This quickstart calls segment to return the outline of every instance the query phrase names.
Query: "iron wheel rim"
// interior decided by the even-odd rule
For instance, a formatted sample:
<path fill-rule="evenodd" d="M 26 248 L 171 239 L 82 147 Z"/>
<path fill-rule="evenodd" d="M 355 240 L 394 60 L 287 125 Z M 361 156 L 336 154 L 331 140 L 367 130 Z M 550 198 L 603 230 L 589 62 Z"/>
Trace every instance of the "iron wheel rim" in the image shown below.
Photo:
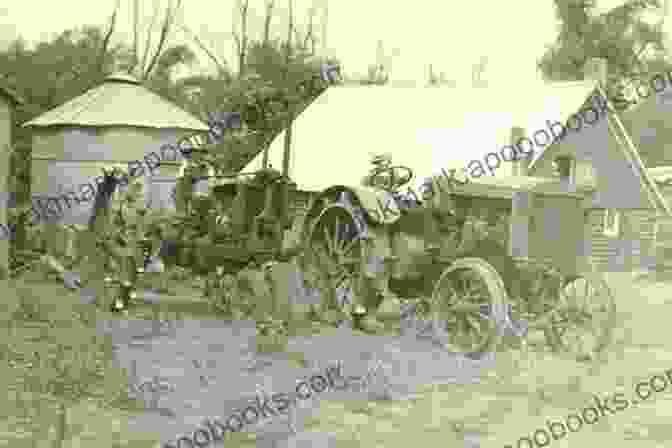
<path fill-rule="evenodd" d="M 560 292 L 557 306 L 551 315 L 550 325 L 557 347 L 576 356 L 578 360 L 590 360 L 607 345 L 613 326 L 613 319 L 615 312 L 615 304 L 612 292 L 603 279 L 593 279 L 582 275 L 567 281 Z"/>
<path fill-rule="evenodd" d="M 354 215 L 348 208 L 338 205 L 333 205 L 326 208 L 314 222 L 308 242 L 308 267 L 313 266 L 313 281 L 323 294 L 322 301 L 327 307 L 346 312 L 355 302 L 354 298 L 359 287 L 361 261 L 363 252 L 362 233 Z"/>

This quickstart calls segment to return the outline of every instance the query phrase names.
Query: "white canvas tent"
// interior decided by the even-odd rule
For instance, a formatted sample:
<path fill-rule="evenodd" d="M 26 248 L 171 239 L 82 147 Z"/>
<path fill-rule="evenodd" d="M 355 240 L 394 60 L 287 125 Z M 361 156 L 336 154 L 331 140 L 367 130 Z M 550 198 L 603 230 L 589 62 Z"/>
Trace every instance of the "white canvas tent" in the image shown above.
<path fill-rule="evenodd" d="M 301 190 L 318 191 L 336 184 L 359 184 L 369 169 L 371 154 L 386 152 L 392 154 L 393 164 L 409 166 L 415 173 L 414 188 L 426 177 L 454 167 L 460 172 L 473 160 L 482 160 L 488 152 L 496 152 L 509 143 L 512 125 L 526 128 L 528 137 L 538 129 L 547 129 L 546 120 L 565 122 L 570 115 L 578 111 L 595 89 L 594 81 L 577 82 L 516 86 L 507 85 L 488 89 L 458 89 L 447 87 L 338 86 L 330 87 L 294 120 L 289 174 Z M 269 147 L 269 162 L 276 170 L 282 167 L 284 136 L 282 131 Z M 245 172 L 261 169 L 263 157 L 262 151 L 244 168 Z M 512 163 L 502 163 L 493 175 L 502 176 L 511 175 Z"/>

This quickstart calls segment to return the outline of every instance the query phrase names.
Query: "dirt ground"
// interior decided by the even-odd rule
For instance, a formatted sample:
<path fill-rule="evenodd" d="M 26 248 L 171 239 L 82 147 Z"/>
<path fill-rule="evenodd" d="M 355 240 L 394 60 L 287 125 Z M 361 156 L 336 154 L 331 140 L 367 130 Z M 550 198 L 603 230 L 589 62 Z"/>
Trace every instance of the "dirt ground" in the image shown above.
<path fill-rule="evenodd" d="M 118 364 L 133 371 L 138 383 L 157 375 L 174 389 L 158 398 L 155 412 L 134 415 L 101 411 L 84 404 L 70 410 L 68 447 L 105 446 L 158 447 L 198 428 L 203 418 L 225 418 L 260 387 L 270 393 L 291 391 L 297 381 L 324 369 L 330 362 L 341 361 L 347 374 L 362 375 L 373 362 L 380 361 L 387 378 L 387 385 L 378 378 L 367 392 L 327 392 L 299 404 L 291 418 L 279 416 L 246 428 L 223 443 L 228 447 L 407 447 L 419 441 L 423 446 L 516 448 L 519 437 L 532 437 L 535 431 L 593 404 L 594 394 L 604 397 L 620 392 L 632 400 L 635 384 L 672 368 L 672 345 L 666 341 L 665 332 L 672 309 L 672 281 L 634 280 L 631 274 L 606 274 L 617 301 L 617 325 L 614 341 L 602 360 L 587 364 L 545 352 L 524 352 L 509 350 L 496 353 L 493 359 L 476 362 L 454 356 L 422 339 L 364 335 L 345 328 L 290 339 L 286 352 L 272 357 L 254 354 L 254 327 L 252 322 L 185 321 L 162 337 L 138 339 L 129 336 L 146 331 L 138 325 L 110 328 L 119 344 Z M 539 437 L 540 446 L 558 447 L 595 446 L 664 448 L 672 438 L 669 422 L 672 414 L 672 384 L 639 404 L 607 416 L 547 444 Z M 380 397 L 386 391 L 392 399 Z"/>
<path fill-rule="evenodd" d="M 545 428 L 547 420 L 558 421 L 593 404 L 593 393 L 604 397 L 621 391 L 628 398 L 635 397 L 634 385 L 672 368 L 672 345 L 666 340 L 664 333 L 672 308 L 672 283 L 633 282 L 630 274 L 611 274 L 608 279 L 617 296 L 618 327 L 613 345 L 602 362 L 586 365 L 543 353 L 522 356 L 516 351 L 496 354 L 496 367 L 488 370 L 482 382 L 470 384 L 452 384 L 424 387 L 418 397 L 410 402 L 367 403 L 362 411 L 356 411 L 343 402 L 332 401 L 323 403 L 316 429 L 335 433 L 344 443 L 336 446 L 400 447 L 419 442 L 426 446 L 467 447 L 516 447 L 519 437 L 532 437 L 535 430 Z M 609 416 L 600 416 L 597 421 L 548 444 L 538 435 L 539 446 L 565 447 L 591 446 L 663 448 L 669 446 L 672 434 L 669 423 L 672 412 L 672 385 L 643 402 Z M 519 447 L 529 446 L 523 441 Z"/>

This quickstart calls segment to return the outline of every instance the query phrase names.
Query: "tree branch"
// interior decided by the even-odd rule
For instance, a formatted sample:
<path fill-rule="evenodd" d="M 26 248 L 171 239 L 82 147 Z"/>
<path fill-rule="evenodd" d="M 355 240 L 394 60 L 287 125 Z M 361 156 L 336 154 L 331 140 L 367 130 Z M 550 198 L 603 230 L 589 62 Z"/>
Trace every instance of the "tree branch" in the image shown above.
<path fill-rule="evenodd" d="M 308 48 L 308 42 L 310 42 L 310 54 L 313 55 L 315 51 L 315 47 L 314 24 L 314 18 L 316 14 L 316 10 L 314 6 L 309 9 L 309 21 L 306 33 L 303 42 L 302 47 L 307 50 Z"/>
<path fill-rule="evenodd" d="M 239 0 L 240 9 L 241 27 L 241 31 L 240 38 L 236 40 L 238 45 L 239 71 L 239 76 L 243 77 L 245 73 L 245 68 L 247 48 L 248 43 L 247 28 L 247 23 L 249 4 L 249 0 L 244 0 L 244 2 Z"/>
<path fill-rule="evenodd" d="M 232 36 L 234 40 L 234 42 L 236 46 L 236 54 L 239 60 L 239 56 L 241 49 L 241 44 L 239 36 L 234 32 L 232 32 Z"/>
<path fill-rule="evenodd" d="M 263 43 L 265 47 L 270 41 L 270 28 L 272 17 L 273 10 L 274 6 L 274 0 L 267 0 L 266 3 L 264 23 Z"/>
<path fill-rule="evenodd" d="M 149 54 L 149 50 L 151 46 L 151 40 L 152 32 L 156 23 L 158 17 L 159 11 L 158 7 L 155 4 L 154 12 L 153 16 L 147 31 L 147 37 L 145 42 L 145 46 L 142 59 L 140 66 L 140 73 L 143 73 L 146 66 L 147 60 Z"/>
<path fill-rule="evenodd" d="M 291 44 L 292 34 L 294 27 L 294 19 L 293 4 L 293 0 L 289 0 L 289 4 L 288 13 L 289 14 L 288 21 L 288 30 L 287 39 L 286 46 L 287 44 L 286 53 L 286 57 L 287 69 L 289 68 L 289 64 L 291 57 Z"/>
<path fill-rule="evenodd" d="M 133 30 L 133 66 L 128 70 L 129 75 L 137 65 L 139 61 L 139 55 L 138 57 L 139 49 L 138 45 L 139 23 L 139 4 L 138 0 L 134 0 L 134 7 Z"/>
<path fill-rule="evenodd" d="M 117 0 L 114 11 L 111 16 L 109 28 L 103 39 L 99 55 L 98 64 L 98 73 L 103 74 L 104 70 L 105 61 L 105 57 L 107 53 L 110 40 L 115 28 L 116 24 L 116 20 L 117 14 L 119 7 L 119 0 Z"/>
<path fill-rule="evenodd" d="M 174 19 L 174 15 L 181 6 L 181 0 L 177 0 L 175 8 L 171 10 L 170 5 L 166 11 L 166 15 L 163 23 L 159 40 L 156 51 L 154 53 L 149 65 L 146 70 L 142 78 L 144 80 L 148 79 L 151 73 L 156 65 L 165 45 Z"/>
<path fill-rule="evenodd" d="M 226 64 L 222 63 L 207 47 L 196 34 L 189 29 L 186 25 L 182 24 L 179 29 L 181 29 L 191 36 L 191 37 L 199 47 L 216 65 L 221 72 L 226 72 L 227 70 Z"/>

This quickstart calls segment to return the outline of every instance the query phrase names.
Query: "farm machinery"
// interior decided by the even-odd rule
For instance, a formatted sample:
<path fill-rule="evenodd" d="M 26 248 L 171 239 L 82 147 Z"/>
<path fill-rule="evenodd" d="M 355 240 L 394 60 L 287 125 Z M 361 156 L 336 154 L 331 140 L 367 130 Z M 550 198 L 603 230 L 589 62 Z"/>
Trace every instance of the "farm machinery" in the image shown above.
<path fill-rule="evenodd" d="M 590 358 L 608 344 L 615 314 L 613 293 L 580 253 L 584 238 L 585 219 L 584 204 L 589 193 L 568 189 L 559 180 L 525 177 L 493 178 L 461 183 L 453 177 L 443 176 L 429 178 L 419 196 L 400 193 L 415 177 L 411 168 L 393 165 L 390 157 L 377 157 L 370 173 L 359 185 L 335 185 L 318 192 L 302 192 L 284 174 L 268 167 L 258 172 L 218 178 L 207 195 L 194 194 L 186 210 L 196 232 L 186 240 L 184 263 L 209 276 L 209 289 L 240 289 L 247 280 L 252 309 L 259 303 L 295 292 L 319 298 L 321 309 L 333 311 L 363 328 L 377 329 L 385 319 L 405 319 L 408 309 L 415 318 L 427 321 L 438 339 L 450 351 L 479 355 L 494 350 L 507 332 L 524 337 L 533 332 L 543 334 L 543 340 L 555 350 L 571 352 L 578 358 Z M 289 283 L 297 280 L 279 280 L 277 265 L 297 267 L 299 288 L 277 288 L 278 281 Z M 288 230 L 295 231 L 295 244 L 288 244 Z M 269 296 L 261 292 L 271 285 L 277 286 Z M 221 295 L 231 302 L 234 295 L 226 291 Z M 231 303 L 222 306 L 231 311 Z"/>
<path fill-rule="evenodd" d="M 447 350 L 475 355 L 493 351 L 507 332 L 523 336 L 538 332 L 554 350 L 571 352 L 578 358 L 590 358 L 609 343 L 615 310 L 612 292 L 580 252 L 584 239 L 585 218 L 584 205 L 588 192 L 568 189 L 560 180 L 524 177 L 480 179 L 476 182 L 461 182 L 450 176 L 428 178 L 420 195 L 400 193 L 415 175 L 410 167 L 393 165 L 390 156 L 374 157 L 372 169 L 360 185 L 335 185 L 318 192 L 303 192 L 290 182 L 287 173 L 267 168 L 258 172 L 220 178 L 205 196 L 194 195 L 190 208 L 200 230 L 188 243 L 192 255 L 185 261 L 205 274 L 219 272 L 217 283 L 232 284 L 232 278 L 251 265 L 258 274 L 258 283 L 268 283 L 272 264 L 294 260 L 303 278 L 300 290 L 320 298 L 322 310 L 331 310 L 354 322 L 368 322 L 368 328 L 380 328 L 386 318 L 404 319 L 404 310 L 413 310 L 414 316 L 429 322 Z M 291 228 L 295 233 L 297 244 L 288 245 L 286 235 Z"/>
<path fill-rule="evenodd" d="M 306 195 L 296 191 L 295 185 L 288 183 L 286 191 L 282 173 L 270 168 L 253 173 L 217 178 L 207 195 L 196 195 L 191 199 L 188 212 L 194 219 L 192 226 L 198 229 L 190 247 L 192 256 L 187 258 L 187 262 L 193 264 L 199 272 L 205 273 L 213 271 L 217 266 L 221 266 L 227 274 L 235 273 L 249 264 L 262 265 L 271 261 L 286 260 L 296 254 L 283 247 L 285 231 L 291 228 L 293 223 L 293 206 L 300 200 L 305 200 Z M 283 200 L 283 194 L 291 195 L 288 200 Z"/>
<path fill-rule="evenodd" d="M 543 333 L 546 343 L 556 350 L 568 351 L 580 358 L 590 358 L 608 343 L 614 315 L 614 301 L 608 286 L 579 252 L 583 239 L 585 193 L 569 192 L 558 180 L 525 177 L 496 179 L 480 182 L 459 182 L 453 177 L 443 176 L 427 179 L 420 197 L 399 193 L 415 175 L 409 167 L 391 165 L 391 159 L 375 158 L 372 173 L 358 186 L 333 186 L 317 194 L 306 216 L 303 232 L 302 264 L 307 281 L 319 291 L 324 303 L 347 314 L 355 312 L 383 319 L 385 310 L 401 310 L 391 315 L 400 319 L 403 307 L 411 305 L 416 315 L 429 321 L 445 347 L 454 352 L 477 354 L 492 351 L 507 332 L 523 336 L 532 331 Z"/>

